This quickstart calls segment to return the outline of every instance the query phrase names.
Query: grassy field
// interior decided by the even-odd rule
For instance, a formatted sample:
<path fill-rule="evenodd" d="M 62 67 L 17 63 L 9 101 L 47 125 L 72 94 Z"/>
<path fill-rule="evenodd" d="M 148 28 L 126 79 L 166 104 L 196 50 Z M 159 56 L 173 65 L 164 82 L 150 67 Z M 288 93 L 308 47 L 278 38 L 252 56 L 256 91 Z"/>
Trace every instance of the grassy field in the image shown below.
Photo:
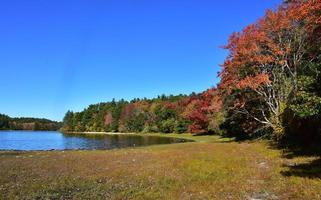
<path fill-rule="evenodd" d="M 178 135 L 182 138 L 192 138 L 197 142 L 185 143 L 103 151 L 59 151 L 37 152 L 0 152 L 0 199 L 167 199 L 280 199 L 321 199 L 321 165 L 319 156 L 299 156 L 271 148 L 266 142 L 235 142 L 228 139 L 221 139 L 215 136 L 202 136 Z"/>

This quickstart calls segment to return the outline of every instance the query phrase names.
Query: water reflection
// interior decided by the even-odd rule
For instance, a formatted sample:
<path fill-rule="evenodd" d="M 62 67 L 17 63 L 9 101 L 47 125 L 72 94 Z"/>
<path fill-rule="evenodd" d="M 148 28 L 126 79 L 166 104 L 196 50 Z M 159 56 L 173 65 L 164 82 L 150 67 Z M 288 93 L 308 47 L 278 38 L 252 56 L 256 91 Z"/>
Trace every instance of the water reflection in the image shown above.
<path fill-rule="evenodd" d="M 65 134 L 58 132 L 45 132 L 23 131 L 0 131 L 0 149 L 3 150 L 56 150 L 79 149 L 107 149 L 120 148 L 142 146 L 158 144 L 169 144 L 174 143 L 187 142 L 188 140 L 166 137 L 151 136 L 133 135 L 110 135 L 88 134 Z"/>

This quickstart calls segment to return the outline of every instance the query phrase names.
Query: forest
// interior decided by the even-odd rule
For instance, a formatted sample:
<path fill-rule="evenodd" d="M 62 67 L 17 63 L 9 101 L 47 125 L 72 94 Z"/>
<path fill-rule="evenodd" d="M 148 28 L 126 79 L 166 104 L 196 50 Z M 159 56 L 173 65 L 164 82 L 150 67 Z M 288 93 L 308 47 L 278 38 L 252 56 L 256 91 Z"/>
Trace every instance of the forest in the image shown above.
<path fill-rule="evenodd" d="M 70 111 L 66 113 L 63 122 L 63 130 L 72 132 L 91 131 L 122 132 L 141 132 L 150 133 L 154 132 L 171 133 L 184 133 L 188 132 L 195 133 L 219 132 L 218 121 L 221 116 L 218 115 L 221 102 L 217 97 L 215 88 L 199 94 L 192 94 L 188 96 L 184 95 L 170 96 L 163 95 L 153 99 L 135 99 L 129 102 L 123 100 L 91 105 L 83 111 L 74 113 Z"/>
<path fill-rule="evenodd" d="M 224 48 L 228 53 L 219 73 L 220 81 L 217 86 L 209 89 L 199 94 L 168 96 L 163 95 L 153 99 L 135 99 L 129 102 L 124 100 L 102 103 L 91 105 L 81 112 L 68 111 L 63 120 L 63 131 L 70 132 L 93 131 L 120 132 L 146 132 L 210 134 L 215 134 L 233 136 L 239 138 L 268 138 L 280 142 L 299 141 L 305 143 L 320 141 L 321 135 L 321 0 L 295 0 L 285 2 L 276 9 L 266 11 L 265 15 L 239 32 L 233 33 Z"/>
<path fill-rule="evenodd" d="M 60 129 L 63 123 L 59 122 L 53 121 L 47 119 L 31 118 L 12 118 L 6 115 L 2 114 L 0 114 L 0 130 L 27 130 L 52 131 L 56 131 Z"/>

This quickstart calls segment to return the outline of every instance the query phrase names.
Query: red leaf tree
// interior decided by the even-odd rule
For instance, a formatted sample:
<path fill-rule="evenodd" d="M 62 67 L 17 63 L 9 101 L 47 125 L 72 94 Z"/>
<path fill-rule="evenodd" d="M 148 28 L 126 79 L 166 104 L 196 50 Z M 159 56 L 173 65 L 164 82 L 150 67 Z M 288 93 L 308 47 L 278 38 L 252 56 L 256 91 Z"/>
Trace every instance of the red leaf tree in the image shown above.
<path fill-rule="evenodd" d="M 253 24 L 247 27 L 241 32 L 235 33 L 230 37 L 229 42 L 225 47 L 229 51 L 229 55 L 222 66 L 223 68 L 220 74 L 221 80 L 220 89 L 223 91 L 225 99 L 235 91 L 239 91 L 240 95 L 236 99 L 232 108 L 236 112 L 241 113 L 254 120 L 259 124 L 257 130 L 264 128 L 272 128 L 274 132 L 278 136 L 282 136 L 284 132 L 281 119 L 286 103 L 290 101 L 291 97 L 296 91 L 298 87 L 298 71 L 307 52 L 308 29 L 315 31 L 320 19 L 320 0 L 310 1 L 297 1 L 280 6 L 276 11 L 268 10 L 265 16 Z M 253 97 L 257 100 L 255 106 L 253 103 Z M 319 14 L 311 15 L 310 12 Z M 252 95 L 244 95 L 249 93 Z"/>

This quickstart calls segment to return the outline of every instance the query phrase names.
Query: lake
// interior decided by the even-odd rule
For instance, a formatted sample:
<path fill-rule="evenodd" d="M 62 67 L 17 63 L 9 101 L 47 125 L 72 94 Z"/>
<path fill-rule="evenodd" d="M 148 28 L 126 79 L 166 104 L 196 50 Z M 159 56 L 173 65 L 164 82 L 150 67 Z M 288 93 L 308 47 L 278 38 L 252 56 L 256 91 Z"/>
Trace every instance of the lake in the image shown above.
<path fill-rule="evenodd" d="M 166 144 L 186 142 L 192 141 L 183 139 L 167 137 L 152 136 L 148 136 L 128 134 L 119 134 L 115 135 L 101 134 L 65 134 L 60 132 L 46 131 L 0 131 L 0 150 L 70 150 L 82 149 L 87 150 L 102 149 L 100 150 L 109 149 L 131 147 L 143 146 L 159 144 Z"/>

